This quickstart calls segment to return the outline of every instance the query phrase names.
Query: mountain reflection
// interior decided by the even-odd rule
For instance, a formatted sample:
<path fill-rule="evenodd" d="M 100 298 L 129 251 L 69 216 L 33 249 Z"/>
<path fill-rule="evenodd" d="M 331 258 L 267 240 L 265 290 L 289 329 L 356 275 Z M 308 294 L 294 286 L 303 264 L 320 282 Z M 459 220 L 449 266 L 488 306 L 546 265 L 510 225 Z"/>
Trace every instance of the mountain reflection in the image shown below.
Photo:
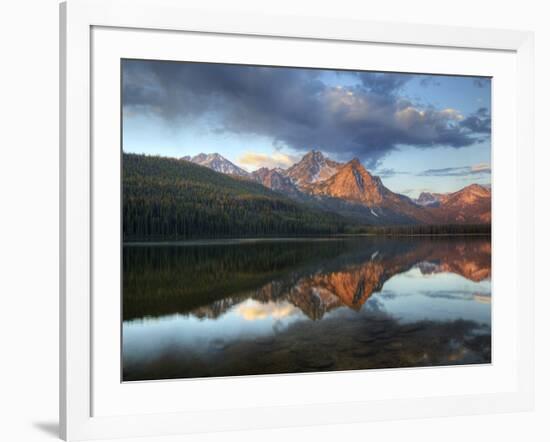
<path fill-rule="evenodd" d="M 125 246 L 123 250 L 123 381 L 362 369 L 487 363 L 491 361 L 491 247 L 488 238 L 353 238 L 314 240 L 235 241 L 189 245 Z"/>
<path fill-rule="evenodd" d="M 424 275 L 451 273 L 475 282 L 491 279 L 491 243 L 487 238 L 451 239 L 407 239 L 357 238 L 353 240 L 295 241 L 282 243 L 262 242 L 230 245 L 133 247 L 124 247 L 124 319 L 160 316 L 177 313 L 203 318 L 215 319 L 246 299 L 259 301 L 254 310 L 241 307 L 244 317 L 249 320 L 269 316 L 288 315 L 297 308 L 311 319 L 318 320 L 332 310 L 343 307 L 358 311 L 373 294 L 381 291 L 386 281 L 415 267 Z M 480 293 L 476 299 L 481 302 L 490 302 L 490 297 Z"/>

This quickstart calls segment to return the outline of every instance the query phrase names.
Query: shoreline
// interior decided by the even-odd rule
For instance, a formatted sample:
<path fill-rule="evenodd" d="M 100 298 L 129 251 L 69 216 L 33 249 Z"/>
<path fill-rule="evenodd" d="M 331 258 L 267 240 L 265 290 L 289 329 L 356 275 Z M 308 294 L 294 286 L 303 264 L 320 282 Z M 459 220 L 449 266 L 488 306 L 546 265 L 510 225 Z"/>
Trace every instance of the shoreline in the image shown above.
<path fill-rule="evenodd" d="M 193 239 L 148 240 L 122 241 L 122 247 L 147 246 L 179 246 L 224 245 L 269 242 L 298 242 L 331 241 L 356 238 L 360 237 L 371 238 L 424 237 L 434 238 L 453 237 L 487 237 L 491 238 L 491 233 L 452 233 L 424 234 L 420 233 L 412 234 L 401 233 L 397 234 L 383 234 L 366 233 L 362 234 L 344 234 L 320 236 L 279 237 L 221 238 Z"/>

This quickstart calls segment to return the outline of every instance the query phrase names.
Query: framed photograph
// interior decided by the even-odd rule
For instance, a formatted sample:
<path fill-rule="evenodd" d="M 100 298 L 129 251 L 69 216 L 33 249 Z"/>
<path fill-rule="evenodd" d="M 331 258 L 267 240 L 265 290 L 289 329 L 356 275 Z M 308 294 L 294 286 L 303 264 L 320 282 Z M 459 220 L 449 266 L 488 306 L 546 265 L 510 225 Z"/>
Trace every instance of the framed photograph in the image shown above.
<path fill-rule="evenodd" d="M 169 0 L 71 0 L 61 4 L 61 393 L 61 429 L 65 440 L 142 436 L 526 410 L 533 404 L 533 36 L 527 32 L 459 28 L 191 10 Z"/>

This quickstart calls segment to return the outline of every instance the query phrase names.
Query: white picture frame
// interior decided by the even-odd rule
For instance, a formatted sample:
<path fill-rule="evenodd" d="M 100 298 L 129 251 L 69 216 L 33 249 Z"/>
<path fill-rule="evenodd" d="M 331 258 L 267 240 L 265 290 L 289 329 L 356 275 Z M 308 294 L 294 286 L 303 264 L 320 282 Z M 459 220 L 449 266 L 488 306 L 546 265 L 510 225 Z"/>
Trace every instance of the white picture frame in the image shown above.
<path fill-rule="evenodd" d="M 533 256 L 534 245 L 533 114 L 533 35 L 529 32 L 460 28 L 442 26 L 384 23 L 289 16 L 239 14 L 228 11 L 202 11 L 189 9 L 176 0 L 70 0 L 60 5 L 61 37 L 60 217 L 60 429 L 65 440 L 162 435 L 197 432 L 354 422 L 374 420 L 529 410 L 533 405 L 533 301 L 534 297 Z M 92 237 L 94 215 L 93 196 L 95 191 L 92 166 L 101 167 L 93 158 L 93 30 L 99 28 L 146 32 L 150 30 L 193 33 L 197 35 L 281 38 L 299 42 L 304 41 L 402 46 L 415 50 L 429 49 L 490 51 L 510 54 L 516 67 L 513 77 L 516 96 L 509 98 L 516 104 L 512 114 L 516 137 L 506 147 L 508 159 L 500 174 L 496 164 L 494 185 L 498 186 L 506 169 L 512 176 L 507 188 L 511 192 L 513 221 L 507 230 L 514 235 L 507 249 L 497 248 L 497 252 L 514 253 L 515 259 L 509 271 L 521 285 L 521 295 L 514 285 L 505 296 L 512 297 L 514 325 L 515 355 L 508 364 L 513 378 L 506 388 L 426 397 L 417 393 L 401 398 L 346 400 L 336 396 L 317 402 L 295 400 L 292 404 L 262 402 L 258 405 L 246 407 L 247 420 L 241 420 L 242 406 L 224 404 L 220 409 L 165 408 L 160 412 L 139 413 L 132 409 L 94 413 L 94 393 L 105 382 L 94 361 L 102 352 L 94 351 L 95 321 L 103 315 L 101 309 L 93 308 L 93 280 L 94 245 Z M 284 376 L 287 381 L 301 379 L 313 388 L 322 378 L 308 375 Z M 158 389 L 154 397 L 167 397 L 169 390 L 182 387 L 182 382 L 174 381 L 169 388 Z M 333 379 L 344 381 L 344 374 L 328 374 Z M 413 376 L 414 368 L 402 376 Z"/>

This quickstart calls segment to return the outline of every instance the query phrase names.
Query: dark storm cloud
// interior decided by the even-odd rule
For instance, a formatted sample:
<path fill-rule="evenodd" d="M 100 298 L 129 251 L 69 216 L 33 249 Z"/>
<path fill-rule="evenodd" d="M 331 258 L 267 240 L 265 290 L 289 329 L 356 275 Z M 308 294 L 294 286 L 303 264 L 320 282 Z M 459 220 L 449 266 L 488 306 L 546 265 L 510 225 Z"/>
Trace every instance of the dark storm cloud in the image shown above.
<path fill-rule="evenodd" d="M 155 115 L 169 124 L 177 126 L 206 121 L 211 131 L 256 134 L 271 137 L 274 145 L 290 147 L 299 151 L 316 148 L 335 155 L 358 156 L 369 166 L 375 166 L 380 159 L 400 144 L 424 148 L 442 145 L 458 148 L 475 144 L 490 131 L 490 116 L 479 112 L 465 118 L 455 110 L 422 108 L 399 96 L 399 92 L 412 76 L 403 74 L 357 73 L 359 81 L 356 86 L 335 87 L 322 81 L 323 72 L 318 70 L 258 67 L 215 64 L 142 61 L 125 60 L 123 64 L 123 100 L 125 112 Z"/>
<path fill-rule="evenodd" d="M 206 111 L 217 113 L 224 111 L 217 106 L 224 105 L 232 111 L 225 117 L 234 119 L 233 125 L 259 125 L 258 119 L 271 112 L 273 118 L 282 115 L 287 119 L 292 118 L 299 124 L 311 124 L 308 120 L 310 113 L 304 111 L 314 104 L 315 94 L 322 89 L 322 83 L 315 80 L 316 71 L 281 70 L 223 65 L 158 62 L 134 62 L 128 61 L 124 63 L 123 90 L 125 106 L 144 105 L 167 120 L 177 120 L 181 118 L 201 116 Z M 298 91 L 294 89 L 299 86 L 305 89 Z M 248 117 L 237 123 L 240 117 Z M 256 121 L 249 123 L 250 118 Z"/>
<path fill-rule="evenodd" d="M 476 113 L 467 117 L 460 123 L 462 127 L 466 128 L 473 132 L 480 134 L 491 134 L 491 116 L 490 116 L 487 108 L 483 107 L 478 109 Z"/>
<path fill-rule="evenodd" d="M 409 81 L 413 78 L 411 75 L 394 73 L 393 74 L 383 73 L 358 72 L 356 74 L 365 88 L 372 93 L 385 95 L 388 94 L 395 94 Z"/>

